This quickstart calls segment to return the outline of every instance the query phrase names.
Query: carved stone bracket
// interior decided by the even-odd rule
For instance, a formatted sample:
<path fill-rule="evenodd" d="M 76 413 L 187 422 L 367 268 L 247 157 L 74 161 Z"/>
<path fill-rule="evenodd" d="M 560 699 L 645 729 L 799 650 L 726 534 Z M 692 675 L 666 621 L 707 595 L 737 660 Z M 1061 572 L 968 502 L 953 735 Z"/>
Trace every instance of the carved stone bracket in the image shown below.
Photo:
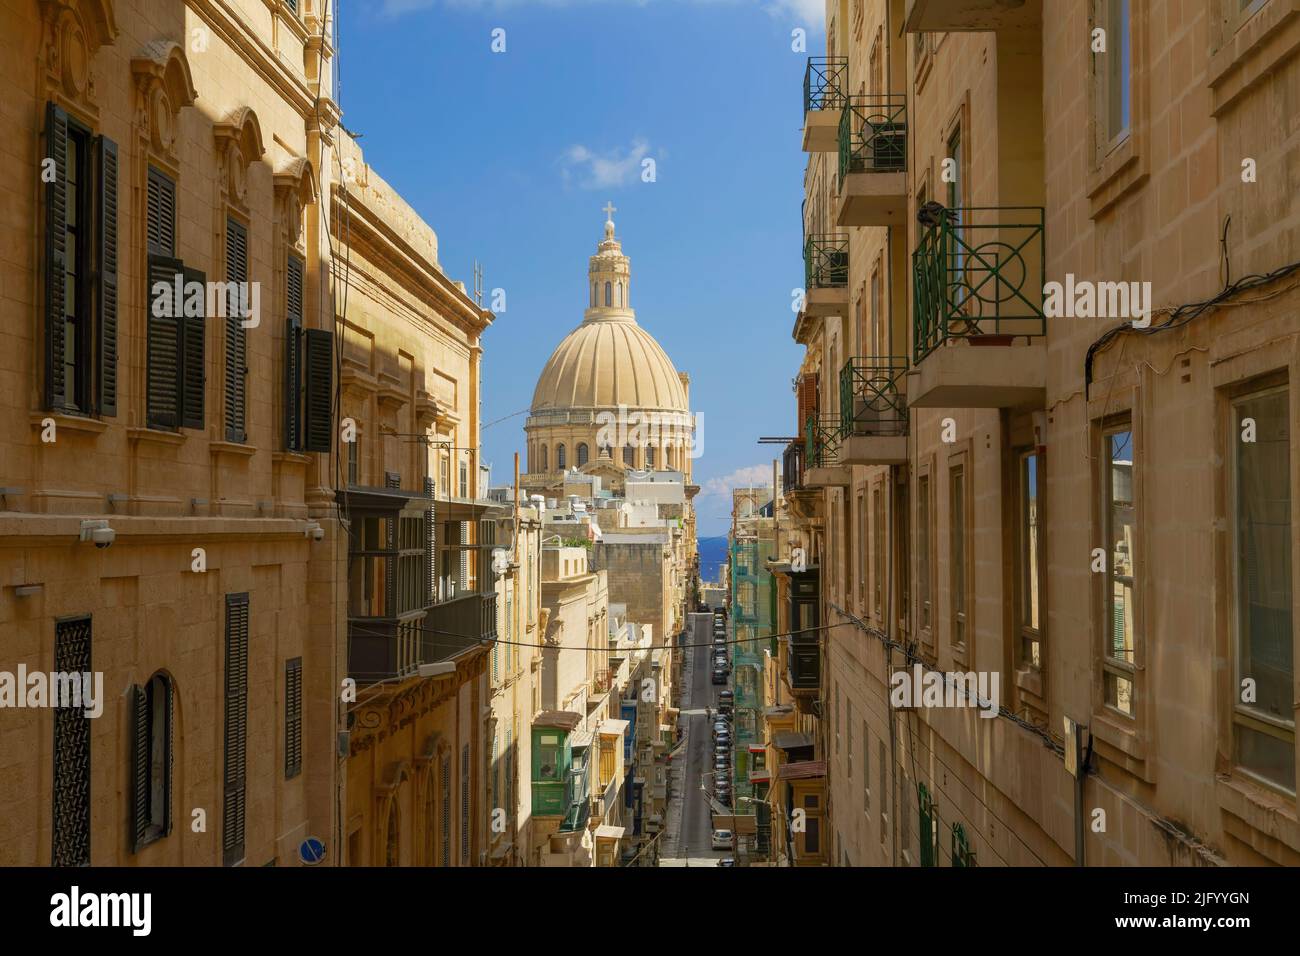
<path fill-rule="evenodd" d="M 242 207 L 246 202 L 248 170 L 252 163 L 261 159 L 265 151 L 260 124 L 253 110 L 247 106 L 238 108 L 213 127 L 217 155 L 221 166 L 221 179 L 223 194 L 228 201 Z"/>
<path fill-rule="evenodd" d="M 301 157 L 294 157 L 278 169 L 273 176 L 273 181 L 276 207 L 287 245 L 296 246 L 301 235 L 303 218 L 302 211 L 316 202 L 318 195 L 315 176 L 310 162 Z"/>

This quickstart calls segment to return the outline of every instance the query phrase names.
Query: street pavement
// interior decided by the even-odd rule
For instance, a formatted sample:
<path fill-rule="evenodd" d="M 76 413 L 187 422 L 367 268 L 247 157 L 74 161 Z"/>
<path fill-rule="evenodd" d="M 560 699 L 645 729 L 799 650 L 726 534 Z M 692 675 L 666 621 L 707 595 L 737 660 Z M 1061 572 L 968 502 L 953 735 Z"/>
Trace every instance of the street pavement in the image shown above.
<path fill-rule="evenodd" d="M 687 746 L 674 757 L 671 767 L 673 798 L 668 809 L 666 845 L 659 866 L 715 866 L 718 859 L 734 855 L 731 851 L 712 851 L 711 846 L 712 824 L 710 799 L 702 789 L 713 770 L 713 738 L 707 708 L 716 708 L 718 692 L 724 688 L 711 684 L 712 613 L 691 613 L 689 617 L 686 644 L 698 646 L 686 648 L 683 680 L 684 688 L 678 723 L 684 728 Z"/>

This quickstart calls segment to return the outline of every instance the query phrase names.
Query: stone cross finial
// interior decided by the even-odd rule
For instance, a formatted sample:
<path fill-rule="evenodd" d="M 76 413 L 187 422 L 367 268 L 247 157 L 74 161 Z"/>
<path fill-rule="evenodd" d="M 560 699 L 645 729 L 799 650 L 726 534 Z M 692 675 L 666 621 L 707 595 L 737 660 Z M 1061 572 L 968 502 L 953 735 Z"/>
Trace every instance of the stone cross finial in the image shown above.
<path fill-rule="evenodd" d="M 607 221 L 612 221 L 612 213 L 618 210 L 613 206 L 612 201 L 608 201 L 602 211 L 605 211 L 607 215 Z"/>

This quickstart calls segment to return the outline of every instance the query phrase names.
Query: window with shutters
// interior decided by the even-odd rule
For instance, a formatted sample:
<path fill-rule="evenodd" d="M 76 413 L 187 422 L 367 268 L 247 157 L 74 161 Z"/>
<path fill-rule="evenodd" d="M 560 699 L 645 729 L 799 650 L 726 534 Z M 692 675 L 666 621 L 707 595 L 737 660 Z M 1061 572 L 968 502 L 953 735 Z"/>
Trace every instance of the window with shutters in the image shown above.
<path fill-rule="evenodd" d="M 247 228 L 235 219 L 228 217 L 226 225 L 225 267 L 227 296 L 225 309 L 224 404 L 225 437 L 227 441 L 241 443 L 246 440 L 246 420 L 248 356 L 246 331 L 244 324 L 247 317 L 247 300 L 244 294 L 249 278 L 249 241 Z"/>
<path fill-rule="evenodd" d="M 302 430 L 302 395 L 303 381 L 302 360 L 303 338 L 304 264 L 300 256 L 290 253 L 286 258 L 285 336 L 283 416 L 284 448 L 290 451 L 301 451 L 304 445 Z M 349 482 L 354 484 L 351 473 L 353 451 L 349 447 Z"/>
<path fill-rule="evenodd" d="M 289 779 L 298 776 L 302 769 L 302 657 L 296 657 L 286 661 L 285 680 L 285 778 Z"/>
<path fill-rule="evenodd" d="M 559 443 L 556 448 L 556 462 L 557 470 L 562 471 L 566 469 L 567 463 L 566 447 L 564 443 Z"/>
<path fill-rule="evenodd" d="M 303 451 L 330 454 L 333 446 L 333 420 L 335 400 L 333 375 L 334 371 L 334 337 L 332 332 L 324 329 L 306 329 L 303 333 L 303 348 L 302 361 L 304 381 L 303 390 Z"/>
<path fill-rule="evenodd" d="M 88 866 L 90 862 L 91 722 L 80 705 L 55 708 L 54 723 L 52 793 L 52 849 L 51 862 L 53 866 Z M 92 628 L 90 616 L 56 622 L 55 630 L 55 671 L 59 673 L 92 673 L 91 650 Z"/>
<path fill-rule="evenodd" d="M 172 828 L 171 789 L 173 758 L 173 684 L 164 673 L 156 673 L 146 685 L 131 687 L 131 742 L 132 748 L 131 771 L 131 791 L 132 853 L 169 834 Z"/>
<path fill-rule="evenodd" d="M 444 867 L 451 867 L 451 813 L 452 791 L 451 777 L 452 767 L 450 753 L 442 757 L 439 768 L 440 784 L 439 800 L 440 804 L 440 865 Z"/>
<path fill-rule="evenodd" d="M 206 276 L 201 271 L 187 267 L 175 254 L 176 187 L 172 178 L 150 166 L 147 177 L 146 235 L 148 260 L 146 416 L 148 427 L 170 430 L 204 427 Z"/>
<path fill-rule="evenodd" d="M 118 149 L 113 140 L 96 135 L 53 103 L 46 103 L 45 157 L 54 173 L 45 184 L 44 289 L 44 399 L 47 410 L 82 415 L 116 416 L 118 299 L 117 236 Z"/>
<path fill-rule="evenodd" d="M 1119 415 L 1101 429 L 1101 527 L 1105 550 L 1105 580 L 1102 591 L 1102 620 L 1104 624 L 1102 663 L 1104 703 L 1114 712 L 1129 718 L 1135 718 L 1136 652 L 1138 637 L 1136 606 L 1136 507 L 1133 493 L 1135 470 L 1134 437 L 1131 418 Z"/>
<path fill-rule="evenodd" d="M 246 774 L 249 598 L 248 592 L 226 595 L 224 686 L 224 732 L 223 737 L 224 765 L 222 831 L 223 865 L 236 865 L 244 859 Z"/>
<path fill-rule="evenodd" d="M 470 830 L 470 779 L 471 769 L 469 744 L 462 746 L 460 766 L 460 775 L 461 779 L 460 794 L 461 809 L 460 820 L 460 862 L 462 866 L 469 866 L 471 861 Z"/>

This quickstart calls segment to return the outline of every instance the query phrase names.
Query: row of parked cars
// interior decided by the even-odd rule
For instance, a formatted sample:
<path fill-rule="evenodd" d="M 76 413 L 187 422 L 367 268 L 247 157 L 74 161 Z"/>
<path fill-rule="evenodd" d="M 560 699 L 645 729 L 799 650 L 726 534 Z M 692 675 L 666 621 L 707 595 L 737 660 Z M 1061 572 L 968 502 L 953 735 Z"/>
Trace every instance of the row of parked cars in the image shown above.
<path fill-rule="evenodd" d="M 726 628 L 725 617 L 720 613 L 715 613 L 713 620 L 713 635 L 712 658 L 713 663 L 712 680 L 712 685 L 724 685 L 728 683 L 731 670 L 726 635 Z"/>

